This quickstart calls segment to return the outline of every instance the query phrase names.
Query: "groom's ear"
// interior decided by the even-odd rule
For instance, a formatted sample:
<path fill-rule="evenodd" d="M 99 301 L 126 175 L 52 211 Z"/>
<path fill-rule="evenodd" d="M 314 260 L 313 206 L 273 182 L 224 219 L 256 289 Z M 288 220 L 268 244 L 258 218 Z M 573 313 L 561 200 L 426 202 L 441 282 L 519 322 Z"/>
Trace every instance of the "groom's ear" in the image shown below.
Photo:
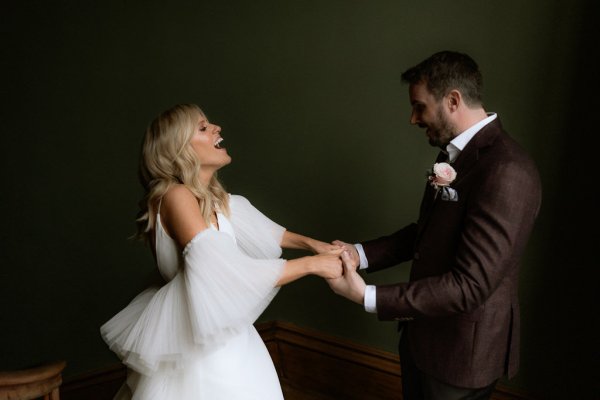
<path fill-rule="evenodd" d="M 459 106 L 462 101 L 462 97 L 460 92 L 456 89 L 451 91 L 445 96 L 444 101 L 446 106 L 450 112 L 456 112 Z"/>

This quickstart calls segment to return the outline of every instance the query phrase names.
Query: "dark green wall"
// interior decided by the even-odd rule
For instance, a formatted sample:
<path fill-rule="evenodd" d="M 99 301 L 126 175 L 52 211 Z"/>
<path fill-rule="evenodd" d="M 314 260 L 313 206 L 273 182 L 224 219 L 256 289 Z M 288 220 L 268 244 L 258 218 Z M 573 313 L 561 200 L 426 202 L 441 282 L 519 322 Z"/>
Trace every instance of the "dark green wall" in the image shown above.
<path fill-rule="evenodd" d="M 590 151 L 584 138 L 594 117 L 587 77 L 594 73 L 586 62 L 595 46 L 591 3 L 584 1 L 417 1 L 109 1 L 98 2 L 56 1 L 5 1 L 0 7 L 2 39 L 2 123 L 0 168 L 4 177 L 0 199 L 2 217 L 0 264 L 0 368 L 16 368 L 47 359 L 63 358 L 68 360 L 67 377 L 107 366 L 117 361 L 100 339 L 98 328 L 157 276 L 148 249 L 129 240 L 141 192 L 136 177 L 138 148 L 145 125 L 160 111 L 179 102 L 197 102 L 214 122 L 221 124 L 233 162 L 220 175 L 230 192 L 245 195 L 261 210 L 288 229 L 328 240 L 360 241 L 390 232 L 415 218 L 423 186 L 424 173 L 436 155 L 419 129 L 409 126 L 408 94 L 399 73 L 437 50 L 452 49 L 468 52 L 479 62 L 484 74 L 487 110 L 498 112 L 507 130 L 529 150 L 540 166 L 545 190 L 543 210 L 523 262 L 521 284 L 523 343 L 521 373 L 507 385 L 548 398 L 588 398 L 599 389 L 590 380 L 598 371 L 598 342 L 592 326 L 596 319 L 597 289 L 591 285 L 592 238 L 580 234 L 581 221 L 589 219 L 579 200 L 589 187 L 583 162 Z M 323 281 L 312 277 L 285 287 L 260 320 L 281 319 L 395 352 L 397 335 L 394 322 L 378 322 L 375 316 L 333 295 Z M 368 276 L 370 283 L 389 282 L 407 278 L 408 266 Z"/>

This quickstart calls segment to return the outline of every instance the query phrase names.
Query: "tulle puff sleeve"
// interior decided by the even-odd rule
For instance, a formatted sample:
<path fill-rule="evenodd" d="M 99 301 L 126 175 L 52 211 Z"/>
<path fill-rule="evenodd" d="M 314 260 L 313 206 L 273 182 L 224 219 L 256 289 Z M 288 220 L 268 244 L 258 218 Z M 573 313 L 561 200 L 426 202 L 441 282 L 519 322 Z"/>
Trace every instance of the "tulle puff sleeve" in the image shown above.
<path fill-rule="evenodd" d="M 282 255 L 281 243 L 285 228 L 272 221 L 252 205 L 245 197 L 237 195 L 230 195 L 231 220 L 239 246 L 245 253 L 254 258 L 264 259 L 277 258 Z"/>
<path fill-rule="evenodd" d="M 235 231 L 236 239 L 225 233 L 210 228 L 201 232 L 189 242 L 183 252 L 184 268 L 168 283 L 159 289 L 149 289 L 138 296 L 124 309 L 101 327 L 101 334 L 111 349 L 131 368 L 139 372 L 148 374 L 159 369 L 179 369 L 187 355 L 207 346 L 216 346 L 250 326 L 261 314 L 278 291 L 276 284 L 282 271 L 285 260 L 279 258 L 281 254 L 280 242 L 284 229 L 271 221 L 257 210 L 244 197 L 232 196 L 231 206 L 232 210 L 231 222 Z"/>
<path fill-rule="evenodd" d="M 241 252 L 229 235 L 212 230 L 205 230 L 194 238 L 187 246 L 184 252 L 186 269 L 185 282 L 190 299 L 189 308 L 192 316 L 199 316 L 191 318 L 195 343 L 210 343 L 217 342 L 225 336 L 236 333 L 240 327 L 246 327 L 252 324 L 265 309 L 277 292 L 275 286 L 280 275 L 285 261 L 280 259 L 255 259 Z"/>

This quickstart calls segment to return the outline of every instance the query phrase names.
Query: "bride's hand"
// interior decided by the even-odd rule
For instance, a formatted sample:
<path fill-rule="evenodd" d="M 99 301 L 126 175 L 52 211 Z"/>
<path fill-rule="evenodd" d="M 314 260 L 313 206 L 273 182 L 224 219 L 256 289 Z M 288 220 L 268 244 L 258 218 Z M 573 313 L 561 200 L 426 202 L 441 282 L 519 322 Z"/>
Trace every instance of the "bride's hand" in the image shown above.
<path fill-rule="evenodd" d="M 342 248 L 336 248 L 324 253 L 311 256 L 313 266 L 312 270 L 314 274 L 326 279 L 332 279 L 341 277 L 343 272 L 342 262 L 340 257 L 343 250 Z"/>
<path fill-rule="evenodd" d="M 350 266 L 357 270 L 360 264 L 360 257 L 358 251 L 354 245 L 338 240 L 336 240 L 331 243 L 336 246 L 339 246 L 345 249 L 348 253 L 349 258 L 347 262 L 349 266 Z"/>

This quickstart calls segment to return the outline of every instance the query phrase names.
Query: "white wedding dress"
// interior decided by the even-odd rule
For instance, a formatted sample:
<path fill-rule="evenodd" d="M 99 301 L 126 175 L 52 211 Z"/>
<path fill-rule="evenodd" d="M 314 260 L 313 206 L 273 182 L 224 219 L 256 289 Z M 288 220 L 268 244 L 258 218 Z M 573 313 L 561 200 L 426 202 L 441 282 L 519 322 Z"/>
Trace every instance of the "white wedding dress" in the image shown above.
<path fill-rule="evenodd" d="M 183 252 L 179 252 L 175 243 L 164 231 L 158 214 L 156 222 L 156 254 L 159 271 L 168 283 L 159 289 L 148 289 L 136 297 L 130 304 L 101 327 L 101 334 L 108 345 L 128 367 L 128 379 L 114 399 L 155 400 L 180 400 L 197 399 L 218 400 L 253 399 L 260 400 L 283 399 L 278 377 L 268 352 L 253 324 L 278 291 L 275 285 L 283 269 L 280 244 L 285 229 L 271 221 L 250 204 L 244 197 L 232 195 L 230 199 L 231 217 L 218 214 L 218 229 L 214 226 L 201 232 L 189 242 Z"/>

